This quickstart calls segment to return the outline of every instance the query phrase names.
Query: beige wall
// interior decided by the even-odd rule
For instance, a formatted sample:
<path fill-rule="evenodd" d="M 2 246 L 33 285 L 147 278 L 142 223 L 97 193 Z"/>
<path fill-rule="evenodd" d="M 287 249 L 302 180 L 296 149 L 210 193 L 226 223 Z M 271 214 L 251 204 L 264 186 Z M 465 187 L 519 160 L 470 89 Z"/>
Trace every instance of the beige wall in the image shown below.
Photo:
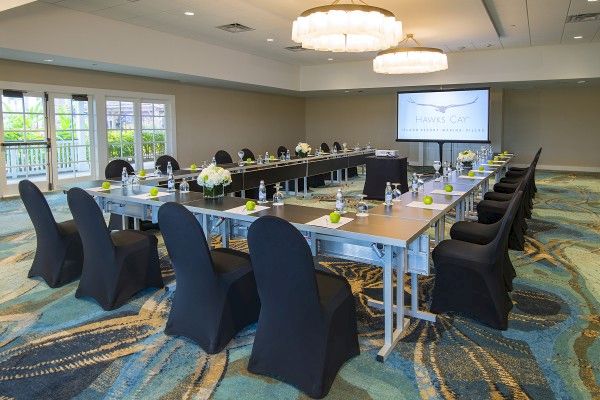
<path fill-rule="evenodd" d="M 415 143 L 404 143 L 395 141 L 396 135 L 397 104 L 396 93 L 375 95 L 357 94 L 310 98 L 306 98 L 306 134 L 308 142 L 315 145 L 325 141 L 330 143 L 334 140 L 341 141 L 342 137 L 350 144 L 358 143 L 365 144 L 369 141 L 376 147 L 383 149 L 398 149 L 402 155 L 409 157 L 409 161 L 416 163 L 419 159 L 419 145 Z M 490 135 L 493 145 L 497 148 L 501 148 L 502 124 L 502 90 L 491 90 L 491 108 Z M 422 159 L 423 163 L 429 163 L 438 157 L 439 152 L 437 143 L 430 143 L 425 145 Z M 444 159 L 448 159 L 450 155 L 450 145 L 445 145 L 444 150 Z M 455 148 L 454 157 L 461 148 L 457 144 Z"/>
<path fill-rule="evenodd" d="M 217 149 L 226 149 L 235 159 L 237 151 L 243 147 L 248 147 L 256 153 L 267 151 L 274 153 L 279 145 L 293 146 L 305 137 L 305 99 L 298 97 L 204 87 L 163 80 L 29 63 L 0 60 L 0 81 L 36 83 L 132 91 L 174 95 L 176 104 L 177 144 L 178 159 L 185 165 L 203 160 L 210 159 Z"/>
<path fill-rule="evenodd" d="M 599 124 L 600 86 L 589 87 L 543 88 L 520 90 L 505 90 L 504 99 L 504 140 L 509 148 L 514 149 L 527 156 L 519 157 L 518 162 L 528 162 L 531 155 L 542 145 L 543 151 L 539 163 L 541 167 L 568 169 L 572 167 L 582 167 L 592 170 L 600 170 L 600 131 Z"/>

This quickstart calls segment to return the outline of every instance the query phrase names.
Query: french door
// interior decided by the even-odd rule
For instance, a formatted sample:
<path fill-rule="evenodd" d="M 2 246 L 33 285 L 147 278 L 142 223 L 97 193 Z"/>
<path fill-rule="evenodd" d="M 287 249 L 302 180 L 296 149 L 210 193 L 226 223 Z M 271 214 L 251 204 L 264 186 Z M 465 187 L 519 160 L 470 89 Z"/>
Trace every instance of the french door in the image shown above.
<path fill-rule="evenodd" d="M 18 194 L 18 182 L 24 179 L 32 180 L 42 191 L 54 190 L 61 183 L 89 178 L 94 175 L 94 161 L 92 126 L 89 99 L 84 95 L 69 95 L 43 92 L 41 93 L 3 90 L 0 111 L 2 122 L 0 126 L 0 161 L 3 167 L 0 171 L 0 195 L 4 196 Z"/>

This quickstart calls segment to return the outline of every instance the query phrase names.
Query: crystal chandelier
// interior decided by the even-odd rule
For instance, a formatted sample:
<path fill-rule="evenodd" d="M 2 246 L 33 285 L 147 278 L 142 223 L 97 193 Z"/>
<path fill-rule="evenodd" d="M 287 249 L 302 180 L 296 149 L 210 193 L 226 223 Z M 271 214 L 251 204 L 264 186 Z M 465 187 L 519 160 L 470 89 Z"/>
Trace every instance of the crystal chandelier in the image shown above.
<path fill-rule="evenodd" d="M 361 0 L 359 4 L 351 0 L 351 4 L 339 4 L 340 0 L 336 0 L 330 5 L 317 7 L 306 10 L 293 22 L 292 39 L 296 42 L 301 43 L 303 48 L 321 51 L 346 52 L 363 52 L 384 50 L 397 44 L 402 37 L 402 24 L 397 20 L 392 12 L 381 8 L 368 5 Z"/>
<path fill-rule="evenodd" d="M 376 73 L 391 74 L 403 74 L 426 73 L 434 72 L 448 69 L 447 56 L 441 49 L 436 48 L 422 47 L 412 34 L 407 34 L 404 40 L 399 43 L 397 47 L 391 48 L 387 50 L 381 51 L 373 61 L 373 68 Z M 413 41 L 417 46 L 411 47 L 406 47 L 409 41 Z"/>

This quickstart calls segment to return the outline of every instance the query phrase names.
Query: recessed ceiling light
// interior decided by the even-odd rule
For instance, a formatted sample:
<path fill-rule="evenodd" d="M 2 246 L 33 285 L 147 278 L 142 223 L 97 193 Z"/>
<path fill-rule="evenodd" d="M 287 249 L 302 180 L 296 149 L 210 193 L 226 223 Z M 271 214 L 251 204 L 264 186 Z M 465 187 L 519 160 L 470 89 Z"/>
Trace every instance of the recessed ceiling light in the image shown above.
<path fill-rule="evenodd" d="M 195 14 L 196 13 L 189 11 L 187 11 L 183 13 L 187 16 L 194 16 Z"/>
<path fill-rule="evenodd" d="M 581 80 L 576 83 L 581 84 L 583 84 L 587 82 L 585 80 Z"/>
<path fill-rule="evenodd" d="M 572 38 L 577 39 L 581 39 L 584 37 L 582 36 L 575 36 Z"/>
<path fill-rule="evenodd" d="M 333 61 L 335 59 L 331 58 L 326 59 L 329 61 Z"/>
<path fill-rule="evenodd" d="M 55 60 L 51 59 L 45 59 L 42 61 L 47 62 L 52 62 Z"/>
<path fill-rule="evenodd" d="M 274 42 L 274 39 L 272 38 L 267 38 L 267 42 Z"/>

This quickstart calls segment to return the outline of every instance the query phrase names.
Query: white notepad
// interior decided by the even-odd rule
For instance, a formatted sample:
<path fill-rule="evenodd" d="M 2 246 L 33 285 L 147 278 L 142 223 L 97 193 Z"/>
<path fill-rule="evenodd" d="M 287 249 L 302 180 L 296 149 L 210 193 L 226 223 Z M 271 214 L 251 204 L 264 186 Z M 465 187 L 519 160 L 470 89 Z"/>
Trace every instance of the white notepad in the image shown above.
<path fill-rule="evenodd" d="M 339 223 L 331 223 L 329 215 L 326 215 L 306 223 L 306 225 L 318 226 L 332 229 L 336 229 L 352 221 L 354 218 L 341 217 Z"/>
<path fill-rule="evenodd" d="M 414 201 L 406 205 L 409 207 L 419 208 L 437 210 L 444 210 L 449 206 L 446 204 L 433 203 L 431 204 L 426 204 L 421 201 Z"/>
<path fill-rule="evenodd" d="M 254 209 L 250 211 L 246 209 L 246 205 L 241 205 L 243 206 L 236 207 L 225 211 L 232 213 L 242 215 L 249 215 L 266 209 L 271 208 L 268 206 L 256 205 Z"/>
<path fill-rule="evenodd" d="M 446 190 L 437 189 L 430 192 L 433 194 L 446 195 L 457 196 L 461 196 L 465 194 L 467 193 L 463 191 L 456 191 L 454 190 L 450 192 L 444 191 Z"/>
<path fill-rule="evenodd" d="M 110 185 L 112 186 L 108 189 L 103 189 L 102 187 L 98 187 L 86 189 L 87 190 L 97 192 L 108 192 L 112 189 L 120 188 L 118 186 L 114 186 Z"/>
<path fill-rule="evenodd" d="M 462 175 L 458 178 L 469 179 L 481 180 L 485 178 L 485 176 L 480 176 L 476 175 L 474 176 Z"/>
<path fill-rule="evenodd" d="M 135 195 L 130 196 L 130 197 L 138 199 L 146 200 L 151 199 L 156 199 L 160 197 L 166 196 L 176 193 L 174 192 L 159 192 L 156 196 L 152 196 L 148 193 L 146 193 Z"/>

